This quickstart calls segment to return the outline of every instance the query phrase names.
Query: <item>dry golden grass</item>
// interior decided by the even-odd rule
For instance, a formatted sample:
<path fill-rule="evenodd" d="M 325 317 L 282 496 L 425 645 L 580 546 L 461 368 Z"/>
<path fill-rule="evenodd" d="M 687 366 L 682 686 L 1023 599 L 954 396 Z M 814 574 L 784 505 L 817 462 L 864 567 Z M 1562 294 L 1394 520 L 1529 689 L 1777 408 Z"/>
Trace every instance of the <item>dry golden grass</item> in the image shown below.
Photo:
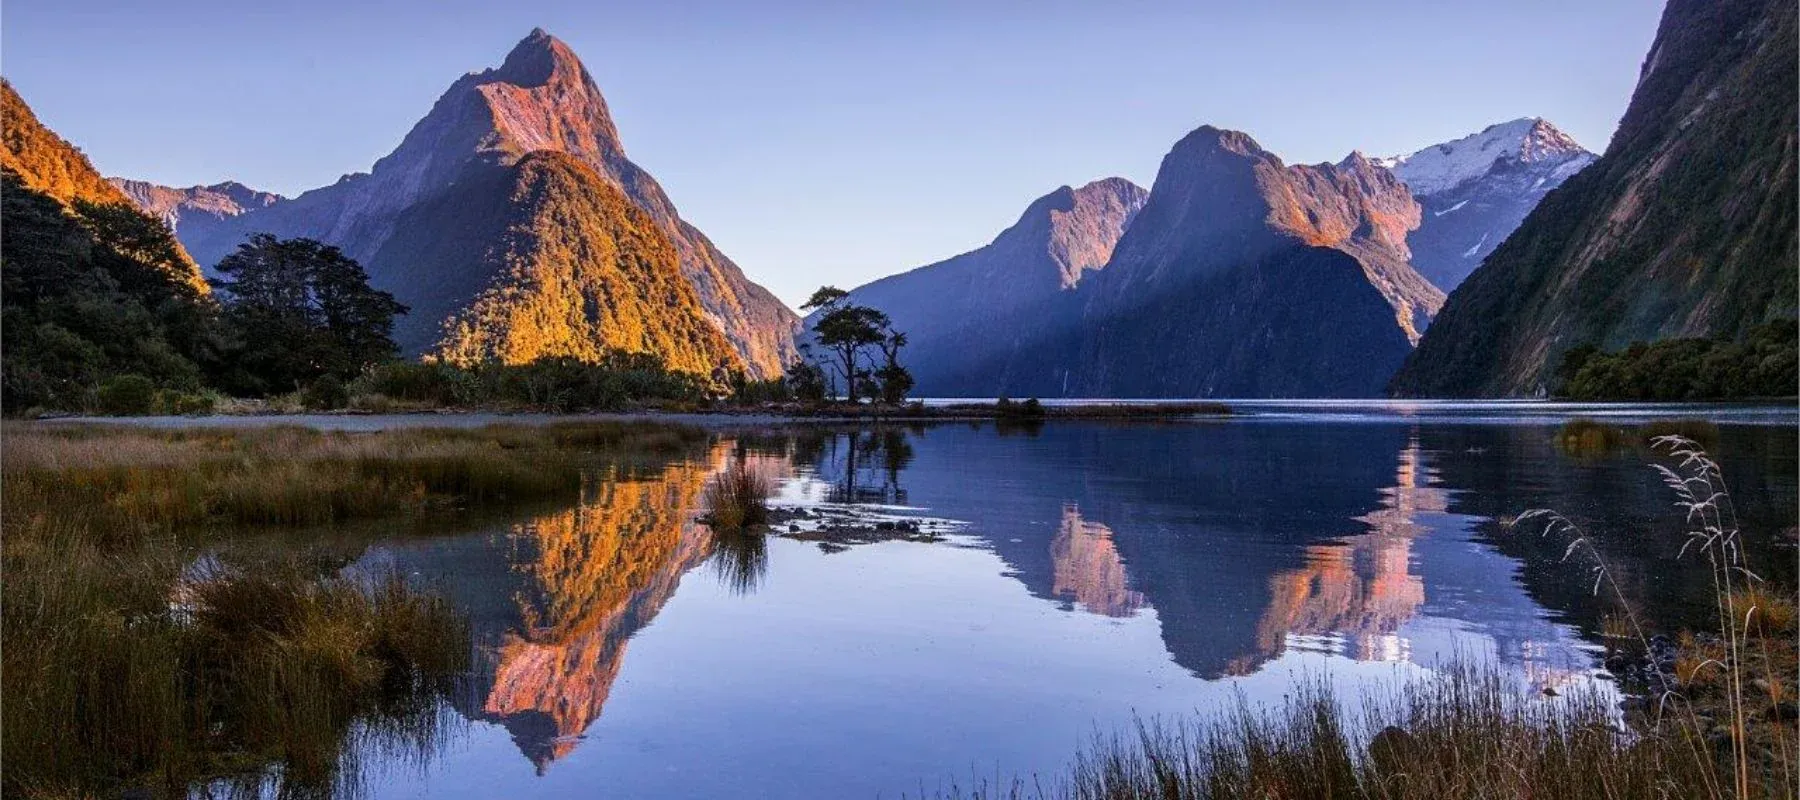
<path fill-rule="evenodd" d="M 1632 438 L 1624 429 L 1587 418 L 1574 418 L 1565 423 L 1557 433 L 1556 444 L 1564 453 L 1583 458 L 1605 456 L 1630 444 Z"/>
<path fill-rule="evenodd" d="M 1464 665 L 1386 693 L 1371 691 L 1357 704 L 1345 704 L 1321 683 L 1304 684 L 1278 706 L 1263 709 L 1242 701 L 1233 711 L 1181 722 L 1142 721 L 1133 732 L 1097 738 L 1062 776 L 947 793 L 960 798 L 1068 798 L 1072 800 L 1205 800 L 1281 798 L 1299 800 L 1481 800 L 1505 798 L 1555 798 L 1561 800 L 1625 800 L 1702 797 L 1716 767 L 1685 733 L 1677 730 L 1628 735 L 1614 727 L 1607 698 L 1581 689 L 1553 700 L 1524 690 L 1497 670 Z"/>
<path fill-rule="evenodd" d="M 469 430 L 417 429 L 362 433 L 324 432 L 297 427 L 165 430 L 66 425 L 16 424 L 6 426 L 0 466 L 6 507 L 24 509 L 83 508 L 109 536 L 136 536 L 207 524 L 266 525 L 316 525 L 447 506 L 527 500 L 577 492 L 584 466 L 602 459 L 617 461 L 660 456 L 695 447 L 706 435 L 696 430 L 639 424 L 606 423 L 537 426 L 503 425 Z"/>
<path fill-rule="evenodd" d="M 470 648 L 465 622 L 442 600 L 386 575 L 359 582 L 302 562 L 225 564 L 203 580 L 184 574 L 192 564 L 174 548 L 105 545 L 86 536 L 83 522 L 42 514 L 6 521 L 0 667 L 6 677 L 0 735 L 7 763 L 2 782 L 6 796 L 114 795 L 121 787 L 140 786 L 180 796 L 194 779 L 280 763 L 288 786 L 295 791 L 336 792 L 347 776 L 341 760 L 356 738 L 378 729 L 403 746 L 427 745 L 437 734 L 436 704 L 466 669 Z"/>
<path fill-rule="evenodd" d="M 1670 674 L 1650 678 L 1652 731 L 1677 731 L 1699 760 L 1712 768 L 1695 773 L 1705 782 L 1687 787 L 1683 796 L 1722 798 L 1800 798 L 1800 769 L 1796 769 L 1796 713 L 1785 697 L 1800 676 L 1792 590 L 1775 591 L 1746 564 L 1744 536 L 1720 467 L 1697 441 L 1677 432 L 1649 437 L 1649 451 L 1665 460 L 1650 464 L 1674 496 L 1686 527 L 1686 540 L 1677 557 L 1699 560 L 1707 566 L 1712 580 L 1716 628 L 1705 631 L 1682 631 L 1676 638 Z M 1569 539 L 1565 557 L 1583 553 L 1592 560 L 1596 593 L 1604 585 L 1616 600 L 1620 620 L 1610 630 L 1629 630 L 1634 647 L 1650 659 L 1662 658 L 1599 553 L 1579 526 L 1557 512 L 1538 508 L 1514 520 Z M 1708 426 L 1683 423 L 1676 428 L 1705 433 Z M 1651 663 L 1658 676 L 1664 667 Z"/>
<path fill-rule="evenodd" d="M 1761 638 L 1794 638 L 1796 626 L 1800 621 L 1795 599 L 1790 593 L 1776 591 L 1764 583 L 1757 583 L 1736 592 L 1731 606 L 1744 610 L 1746 633 Z"/>

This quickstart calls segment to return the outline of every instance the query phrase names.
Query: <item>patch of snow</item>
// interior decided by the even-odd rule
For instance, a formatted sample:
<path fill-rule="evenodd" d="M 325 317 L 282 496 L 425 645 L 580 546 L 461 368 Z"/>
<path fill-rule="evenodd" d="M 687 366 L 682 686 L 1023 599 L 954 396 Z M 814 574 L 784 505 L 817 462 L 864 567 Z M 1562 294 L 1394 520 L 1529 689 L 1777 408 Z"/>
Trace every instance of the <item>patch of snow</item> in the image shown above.
<path fill-rule="evenodd" d="M 1472 258 L 1476 256 L 1488 238 L 1488 233 L 1484 232 L 1479 241 L 1468 250 L 1463 253 L 1463 258 Z"/>
<path fill-rule="evenodd" d="M 1469 200 L 1463 200 L 1444 210 L 1432 212 L 1434 217 L 1440 217 L 1458 210 L 1462 208 L 1468 204 Z"/>
<path fill-rule="evenodd" d="M 1468 181 L 1485 175 L 1500 161 L 1532 162 L 1568 158 L 1572 155 L 1591 157 L 1578 143 L 1546 121 L 1534 118 L 1523 118 L 1491 126 L 1478 133 L 1457 140 L 1428 147 L 1411 154 L 1374 159 L 1374 163 L 1389 169 L 1406 184 L 1415 196 L 1428 195 L 1454 188 Z"/>

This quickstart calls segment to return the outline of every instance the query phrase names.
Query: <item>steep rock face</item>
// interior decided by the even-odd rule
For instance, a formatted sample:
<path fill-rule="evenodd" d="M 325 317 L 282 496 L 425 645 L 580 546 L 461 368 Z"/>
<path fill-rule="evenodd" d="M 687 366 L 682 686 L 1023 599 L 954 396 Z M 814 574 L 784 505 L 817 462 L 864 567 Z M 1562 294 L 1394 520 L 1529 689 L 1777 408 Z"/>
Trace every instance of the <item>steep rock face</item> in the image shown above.
<path fill-rule="evenodd" d="M 1369 281 L 1393 308 L 1396 321 L 1414 343 L 1443 302 L 1443 294 L 1410 267 L 1409 233 L 1420 225 L 1420 206 L 1392 176 L 1357 151 L 1336 165 L 1302 165 L 1283 169 L 1279 160 L 1265 151 L 1258 160 L 1259 183 L 1271 209 L 1267 221 L 1277 232 L 1296 237 L 1308 245 L 1334 248 L 1357 259 Z"/>
<path fill-rule="evenodd" d="M 1015 223 L 982 248 L 859 287 L 851 293 L 851 302 L 881 308 L 910 339 L 904 359 L 917 378 L 919 394 L 941 396 L 990 395 L 1017 381 L 1048 380 L 1048 376 L 1020 372 L 1039 366 L 1032 349 L 1080 318 L 1079 285 L 1107 263 L 1118 240 L 1142 206 L 1148 192 L 1123 178 L 1106 178 L 1077 188 L 1063 187 L 1034 201 Z"/>
<path fill-rule="evenodd" d="M 492 167 L 508 168 L 535 152 L 564 153 L 619 190 L 644 212 L 673 247 L 679 267 L 705 317 L 730 341 L 739 362 L 756 375 L 776 374 L 793 353 L 792 336 L 798 319 L 772 295 L 751 281 L 703 235 L 683 220 L 656 181 L 626 157 L 605 102 L 591 75 L 564 43 L 537 29 L 511 51 L 500 67 L 466 75 L 454 83 L 390 154 L 377 161 L 369 173 L 345 176 L 335 184 L 232 218 L 216 230 L 196 234 L 189 246 L 209 264 L 226 254 L 250 231 L 270 231 L 282 236 L 306 236 L 333 243 L 368 266 L 373 282 L 412 305 L 422 296 L 450 293 L 432 283 L 467 285 L 465 276 L 445 274 L 419 252 L 395 246 L 394 241 L 421 243 L 436 235 L 457 238 L 496 255 L 509 249 L 492 240 L 472 241 L 466 232 L 405 230 L 443 216 L 418 212 L 420 206 L 464 203 L 488 208 L 493 198 L 473 196 L 474 187 L 510 186 L 492 178 Z M 437 342 L 417 334 L 401 342 L 411 352 L 425 351 Z"/>
<path fill-rule="evenodd" d="M 67 208 L 79 201 L 107 205 L 134 205 L 132 200 L 100 174 L 81 151 L 42 124 L 31 109 L 8 81 L 0 80 L 0 170 L 13 177 L 25 187 L 53 198 Z M 209 288 L 191 258 L 183 251 L 179 256 L 178 275 L 171 276 L 202 295 L 209 294 Z"/>
<path fill-rule="evenodd" d="M 1420 226 L 1407 239 L 1414 269 L 1444 291 L 1451 292 L 1520 225 L 1547 193 L 1593 162 L 1597 157 L 1550 123 L 1537 117 L 1497 124 L 1459 140 L 1434 145 L 1408 155 L 1376 160 L 1390 169 L 1406 184 L 1423 209 Z"/>
<path fill-rule="evenodd" d="M 1563 352 L 1582 343 L 1617 348 L 1635 341 L 1688 336 L 1736 336 L 1762 321 L 1795 316 L 1796 290 L 1796 96 L 1796 9 L 1782 0 L 1670 0 L 1624 119 L 1604 155 L 1547 196 L 1516 231 L 1452 296 L 1439 320 L 1391 384 L 1394 392 L 1414 396 L 1493 396 L 1542 392 Z"/>
<path fill-rule="evenodd" d="M 1163 161 L 1147 202 L 1116 248 L 1110 264 L 1094 281 L 1073 363 L 1066 374 L 1070 394 L 1094 396 L 1356 396 L 1377 392 L 1442 303 L 1442 294 L 1408 266 L 1405 233 L 1418 224 L 1418 206 L 1394 176 L 1357 153 L 1337 165 L 1287 167 L 1244 134 L 1206 126 L 1183 138 Z"/>

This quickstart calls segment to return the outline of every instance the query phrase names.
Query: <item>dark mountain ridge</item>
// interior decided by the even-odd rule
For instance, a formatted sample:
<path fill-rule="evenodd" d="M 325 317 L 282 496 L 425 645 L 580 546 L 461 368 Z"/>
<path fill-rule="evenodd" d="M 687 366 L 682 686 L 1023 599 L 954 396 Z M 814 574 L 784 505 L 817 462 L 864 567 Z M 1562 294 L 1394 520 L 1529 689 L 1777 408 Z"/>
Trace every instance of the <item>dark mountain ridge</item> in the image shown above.
<path fill-rule="evenodd" d="M 1018 220 L 987 245 L 947 260 L 872 282 L 852 292 L 850 302 L 881 308 L 909 338 L 906 358 L 922 392 L 929 394 L 980 393 L 979 386 L 1004 385 L 1033 377 L 1016 371 L 1035 367 L 1038 356 L 1030 350 L 1046 339 L 1055 338 L 1081 310 L 1078 288 L 1107 264 L 1118 239 L 1142 206 L 1148 192 L 1123 178 L 1106 178 L 1075 188 L 1064 186 L 1034 201 Z"/>
<path fill-rule="evenodd" d="M 1419 225 L 1419 208 L 1398 178 L 1357 152 L 1338 164 L 1287 166 L 1244 134 L 1205 126 L 1184 137 L 1165 158 L 1148 194 L 1117 178 L 1059 191 L 1035 202 L 1018 223 L 981 250 L 858 288 L 852 299 L 888 311 L 901 330 L 938 329 L 905 357 L 926 396 L 1172 397 L 1369 395 L 1378 391 L 1442 302 L 1442 294 L 1409 266 L 1406 234 Z M 1064 251 L 1086 254 L 1082 259 L 1058 258 Z"/>

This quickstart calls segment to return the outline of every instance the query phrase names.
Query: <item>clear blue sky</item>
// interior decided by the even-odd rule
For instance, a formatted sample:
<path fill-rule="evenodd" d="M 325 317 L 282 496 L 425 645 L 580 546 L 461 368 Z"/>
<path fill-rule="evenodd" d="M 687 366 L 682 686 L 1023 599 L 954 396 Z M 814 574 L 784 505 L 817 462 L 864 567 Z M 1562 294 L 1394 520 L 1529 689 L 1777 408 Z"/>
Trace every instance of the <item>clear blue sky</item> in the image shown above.
<path fill-rule="evenodd" d="M 495 65 L 534 25 L 569 42 L 602 85 L 631 157 L 658 177 L 684 214 L 759 281 L 793 304 L 822 282 L 847 287 L 978 247 L 1011 222 L 1030 200 L 1060 185 L 1120 174 L 1148 187 L 1162 154 L 1185 132 L 1205 123 L 1244 130 L 1292 163 L 1336 160 L 1355 148 L 1374 154 L 1405 152 L 1520 116 L 1545 116 L 1595 151 L 1603 149 L 1624 109 L 1661 12 L 1661 0 L 1370 0 L 1363 2 L 908 2 L 542 2 L 530 0 L 324 2 L 9 0 L 0 32 L 0 67 L 49 125 L 84 149 L 105 173 L 183 186 L 232 179 L 289 195 L 371 167 L 459 74 Z"/>

